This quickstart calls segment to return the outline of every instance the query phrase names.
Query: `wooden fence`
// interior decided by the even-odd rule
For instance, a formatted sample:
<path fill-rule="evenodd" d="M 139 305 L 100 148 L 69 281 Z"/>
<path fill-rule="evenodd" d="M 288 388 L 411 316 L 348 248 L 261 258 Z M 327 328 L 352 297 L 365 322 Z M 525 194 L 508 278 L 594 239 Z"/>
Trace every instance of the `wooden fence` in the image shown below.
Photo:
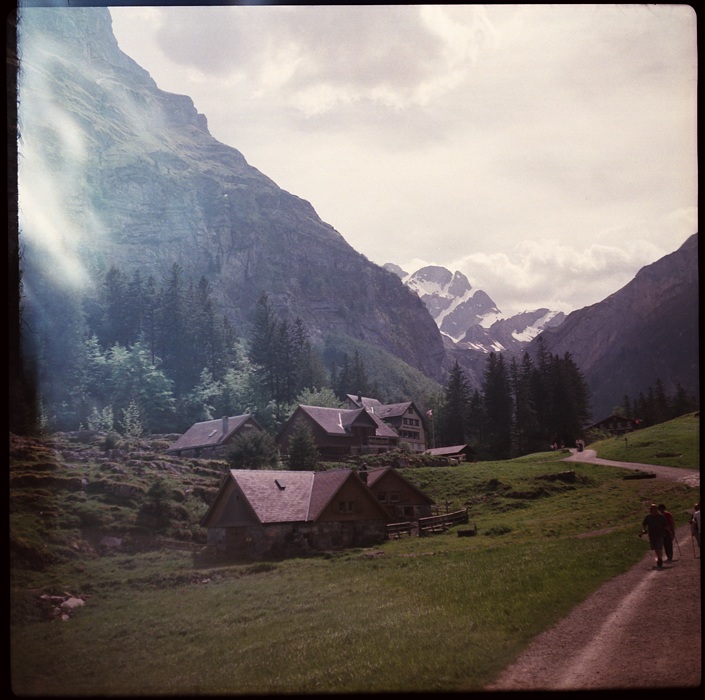
<path fill-rule="evenodd" d="M 462 510 L 450 513 L 423 518 L 420 518 L 418 522 L 419 536 L 421 537 L 436 533 L 443 532 L 452 527 L 459 524 L 465 524 L 469 522 L 469 516 L 467 508 Z"/>
<path fill-rule="evenodd" d="M 391 523 L 387 525 L 387 534 L 390 539 L 397 539 L 403 536 L 417 536 L 421 537 L 436 533 L 444 532 L 455 525 L 461 524 L 465 524 L 469 522 L 469 516 L 467 508 L 462 510 L 429 517 L 421 518 L 416 522 L 404 521 L 406 522 Z"/>
<path fill-rule="evenodd" d="M 409 521 L 404 522 L 392 523 L 387 524 L 387 534 L 389 539 L 398 539 L 404 535 L 411 536 L 414 534 L 418 534 L 416 524 Z"/>

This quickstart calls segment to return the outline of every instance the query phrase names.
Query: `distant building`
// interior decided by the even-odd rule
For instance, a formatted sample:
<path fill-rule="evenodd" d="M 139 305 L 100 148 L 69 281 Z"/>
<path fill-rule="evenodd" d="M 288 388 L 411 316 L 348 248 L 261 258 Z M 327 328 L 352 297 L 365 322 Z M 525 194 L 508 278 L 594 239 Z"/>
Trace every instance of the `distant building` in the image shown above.
<path fill-rule="evenodd" d="M 611 415 L 606 418 L 585 428 L 585 432 L 594 431 L 601 431 L 613 436 L 631 432 L 639 428 L 640 419 L 632 419 L 621 416 Z"/>
<path fill-rule="evenodd" d="M 217 457 L 225 455 L 236 437 L 252 431 L 264 431 L 251 413 L 214 420 L 195 423 L 168 448 L 167 452 L 181 456 L 190 456 L 197 457 L 212 456 Z"/>
<path fill-rule="evenodd" d="M 426 450 L 426 437 L 424 421 L 421 412 L 413 401 L 409 401 L 390 404 L 383 404 L 376 399 L 348 393 L 346 397 L 346 403 L 352 408 L 364 408 L 379 418 L 395 430 L 399 437 L 401 443 L 405 443 L 413 452 L 420 453 Z"/>
<path fill-rule="evenodd" d="M 335 461 L 353 456 L 382 453 L 398 446 L 399 437 L 395 431 L 374 414 L 362 408 L 344 409 L 299 405 L 280 431 L 276 441 L 282 455 L 289 454 L 289 441 L 297 425 L 304 424 L 309 428 L 322 459 Z"/>
<path fill-rule="evenodd" d="M 448 446 L 428 449 L 424 453 L 429 455 L 448 458 L 449 460 L 453 460 L 459 463 L 460 462 L 470 461 L 474 456 L 474 451 L 466 444 L 460 444 L 462 445 Z"/>

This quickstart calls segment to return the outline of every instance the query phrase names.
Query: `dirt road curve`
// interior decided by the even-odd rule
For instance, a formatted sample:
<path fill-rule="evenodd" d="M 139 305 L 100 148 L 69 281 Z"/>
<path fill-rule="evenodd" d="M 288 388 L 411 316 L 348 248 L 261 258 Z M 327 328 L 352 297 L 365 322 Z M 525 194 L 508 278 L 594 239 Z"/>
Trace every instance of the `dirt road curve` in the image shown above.
<path fill-rule="evenodd" d="M 490 686 L 486 691 L 556 691 L 678 688 L 681 698 L 685 692 L 699 692 L 701 683 L 701 566 L 700 553 L 687 525 L 677 530 L 674 562 L 657 569 L 651 551 L 631 570 L 607 583 L 575 609 L 561 622 L 537 637 L 527 651 Z M 695 487 L 699 487 L 699 472 L 672 468 L 612 462 L 598 459 L 593 451 L 572 454 L 566 461 L 586 461 L 654 472 L 660 478 L 684 481 Z"/>
<path fill-rule="evenodd" d="M 695 488 L 699 487 L 700 478 L 700 471 L 671 467 L 616 461 L 598 458 L 595 450 L 586 449 L 582 452 L 577 452 L 577 450 L 571 450 L 571 456 L 561 461 L 568 462 L 585 462 L 628 469 L 655 473 L 657 478 L 661 478 L 672 481 L 679 481 L 686 483 L 690 486 Z"/>

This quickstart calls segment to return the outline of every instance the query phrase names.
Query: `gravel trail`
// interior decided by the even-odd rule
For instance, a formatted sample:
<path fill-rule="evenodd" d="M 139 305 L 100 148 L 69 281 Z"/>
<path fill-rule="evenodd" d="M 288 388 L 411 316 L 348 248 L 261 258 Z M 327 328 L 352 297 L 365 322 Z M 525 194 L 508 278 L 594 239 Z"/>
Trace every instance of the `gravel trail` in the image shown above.
<path fill-rule="evenodd" d="M 687 525 L 677 529 L 674 561 L 658 569 L 649 550 L 634 568 L 609 581 L 552 628 L 537 636 L 528 649 L 488 687 L 486 691 L 556 691 L 677 688 L 685 691 L 698 689 L 702 682 L 701 613 L 701 568 L 700 551 Z M 693 470 L 600 460 L 591 449 L 580 453 L 576 452 L 564 461 L 590 462 L 654 472 L 657 478 L 680 481 L 699 488 L 699 472 Z"/>

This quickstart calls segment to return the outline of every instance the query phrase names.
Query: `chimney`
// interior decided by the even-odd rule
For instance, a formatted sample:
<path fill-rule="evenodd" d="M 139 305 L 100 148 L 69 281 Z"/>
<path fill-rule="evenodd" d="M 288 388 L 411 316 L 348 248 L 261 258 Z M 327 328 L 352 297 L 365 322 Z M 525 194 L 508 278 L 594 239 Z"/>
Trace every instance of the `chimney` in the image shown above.
<path fill-rule="evenodd" d="M 368 475 L 367 468 L 365 463 L 362 463 L 362 464 L 358 472 L 358 474 L 363 483 L 367 484 L 368 480 Z"/>
<path fill-rule="evenodd" d="M 228 425 L 229 421 L 228 416 L 223 416 L 222 421 L 222 435 L 226 435 L 228 431 Z"/>

